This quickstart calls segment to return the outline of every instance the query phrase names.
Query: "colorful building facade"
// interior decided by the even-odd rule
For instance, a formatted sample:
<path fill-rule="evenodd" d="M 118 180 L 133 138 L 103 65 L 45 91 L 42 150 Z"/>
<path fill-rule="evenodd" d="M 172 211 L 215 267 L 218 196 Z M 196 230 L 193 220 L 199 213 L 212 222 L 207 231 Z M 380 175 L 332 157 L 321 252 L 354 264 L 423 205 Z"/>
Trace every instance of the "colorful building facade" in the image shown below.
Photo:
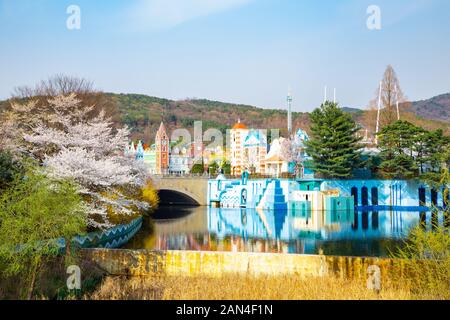
<path fill-rule="evenodd" d="M 170 141 L 165 127 L 162 121 L 155 138 L 156 164 L 156 174 L 169 174 L 169 155 Z"/>
<path fill-rule="evenodd" d="M 238 176 L 242 174 L 242 172 L 247 171 L 251 173 L 265 174 L 265 163 L 267 152 L 267 139 L 263 130 L 252 129 L 248 129 L 246 125 L 239 120 L 230 131 L 230 140 L 231 140 L 229 153 L 231 166 L 231 171 L 232 175 Z"/>

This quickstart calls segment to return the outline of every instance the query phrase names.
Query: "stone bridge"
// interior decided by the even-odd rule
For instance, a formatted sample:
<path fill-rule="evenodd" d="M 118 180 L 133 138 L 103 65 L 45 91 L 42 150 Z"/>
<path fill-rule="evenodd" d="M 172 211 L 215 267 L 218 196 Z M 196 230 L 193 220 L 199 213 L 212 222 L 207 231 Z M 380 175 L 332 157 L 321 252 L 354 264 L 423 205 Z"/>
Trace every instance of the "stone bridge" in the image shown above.
<path fill-rule="evenodd" d="M 208 177 L 160 177 L 153 177 L 154 185 L 158 191 L 160 199 L 160 203 L 163 205 L 194 205 L 207 206 L 208 204 L 207 196 L 208 190 Z"/>

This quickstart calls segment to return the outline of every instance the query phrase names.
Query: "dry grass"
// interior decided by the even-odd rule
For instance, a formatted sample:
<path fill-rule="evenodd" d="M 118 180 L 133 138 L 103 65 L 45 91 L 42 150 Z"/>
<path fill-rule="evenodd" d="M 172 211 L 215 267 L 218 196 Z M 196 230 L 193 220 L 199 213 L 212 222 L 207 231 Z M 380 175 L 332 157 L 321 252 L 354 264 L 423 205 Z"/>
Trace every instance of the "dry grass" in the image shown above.
<path fill-rule="evenodd" d="M 384 288 L 378 293 L 367 289 L 365 283 L 333 278 L 314 278 L 304 279 L 294 276 L 256 277 L 237 275 L 226 275 L 220 278 L 159 277 L 135 277 L 128 279 L 124 277 L 107 277 L 96 292 L 84 298 L 99 300 L 210 300 L 338 300 L 405 300 L 427 298 L 431 297 L 413 295 L 408 288 L 391 286 Z"/>

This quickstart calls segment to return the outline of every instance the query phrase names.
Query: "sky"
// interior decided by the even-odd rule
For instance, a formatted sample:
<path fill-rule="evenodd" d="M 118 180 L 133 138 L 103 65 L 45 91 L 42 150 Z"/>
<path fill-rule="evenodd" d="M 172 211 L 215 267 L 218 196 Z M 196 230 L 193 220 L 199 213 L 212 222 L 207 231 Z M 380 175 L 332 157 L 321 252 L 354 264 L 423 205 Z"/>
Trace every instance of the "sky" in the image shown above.
<path fill-rule="evenodd" d="M 410 100 L 421 100 L 450 91 L 450 0 L 179 0 L 0 0 L 0 99 L 8 99 L 16 86 L 32 85 L 55 74 L 61 73 L 90 79 L 99 90 L 120 93 L 137 93 L 173 99 L 200 98 L 252 105 L 268 108 L 285 108 L 288 88 L 292 89 L 294 111 L 311 111 L 323 101 L 325 85 L 329 88 L 328 98 L 332 98 L 335 87 L 338 101 L 343 106 L 364 108 L 375 96 L 378 84 L 387 65 L 391 64 L 397 72 L 403 91 Z M 376 5 L 380 10 L 381 30 L 371 30 L 366 26 L 371 14 L 366 13 L 369 5 Z M 80 10 L 80 29 L 67 28 L 67 22 L 73 22 L 73 11 L 67 12 L 70 5 L 76 5 Z"/>

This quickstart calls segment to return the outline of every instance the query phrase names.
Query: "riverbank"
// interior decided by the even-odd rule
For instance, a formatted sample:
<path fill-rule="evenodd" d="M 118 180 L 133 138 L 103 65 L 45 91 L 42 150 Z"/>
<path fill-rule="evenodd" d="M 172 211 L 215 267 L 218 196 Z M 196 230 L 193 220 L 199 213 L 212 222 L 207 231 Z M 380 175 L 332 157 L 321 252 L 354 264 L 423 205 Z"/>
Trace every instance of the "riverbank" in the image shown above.
<path fill-rule="evenodd" d="M 163 252 L 95 249 L 84 251 L 77 263 L 81 271 L 81 290 L 69 291 L 66 286 L 67 276 L 67 265 L 63 257 L 46 265 L 36 282 L 32 299 L 45 300 L 49 299 L 122 300 L 287 300 L 412 300 L 418 299 L 450 300 L 450 291 L 447 285 L 435 287 L 421 286 L 403 273 L 397 266 L 402 264 L 397 260 L 369 258 L 311 256 L 276 254 L 252 254 L 193 252 Z M 20 293 L 18 291 L 25 280 L 18 278 L 4 279 L 0 278 L 0 299 L 17 299 Z M 367 268 L 369 263 L 380 267 L 381 277 L 379 292 L 368 288 L 369 274 Z M 337 260 L 333 268 L 322 268 L 314 262 Z M 164 263 L 162 258 L 166 258 L 176 266 L 179 262 L 178 267 L 171 267 Z M 202 257 L 203 267 L 197 264 L 195 256 Z M 242 263 L 243 259 L 248 259 L 244 269 Z M 257 265 L 260 272 L 254 271 Z M 229 261 L 225 256 L 235 259 Z M 422 275 L 427 277 L 427 272 Z M 342 263 L 346 261 L 354 263 Z M 204 267 L 209 264 L 209 268 Z"/>

